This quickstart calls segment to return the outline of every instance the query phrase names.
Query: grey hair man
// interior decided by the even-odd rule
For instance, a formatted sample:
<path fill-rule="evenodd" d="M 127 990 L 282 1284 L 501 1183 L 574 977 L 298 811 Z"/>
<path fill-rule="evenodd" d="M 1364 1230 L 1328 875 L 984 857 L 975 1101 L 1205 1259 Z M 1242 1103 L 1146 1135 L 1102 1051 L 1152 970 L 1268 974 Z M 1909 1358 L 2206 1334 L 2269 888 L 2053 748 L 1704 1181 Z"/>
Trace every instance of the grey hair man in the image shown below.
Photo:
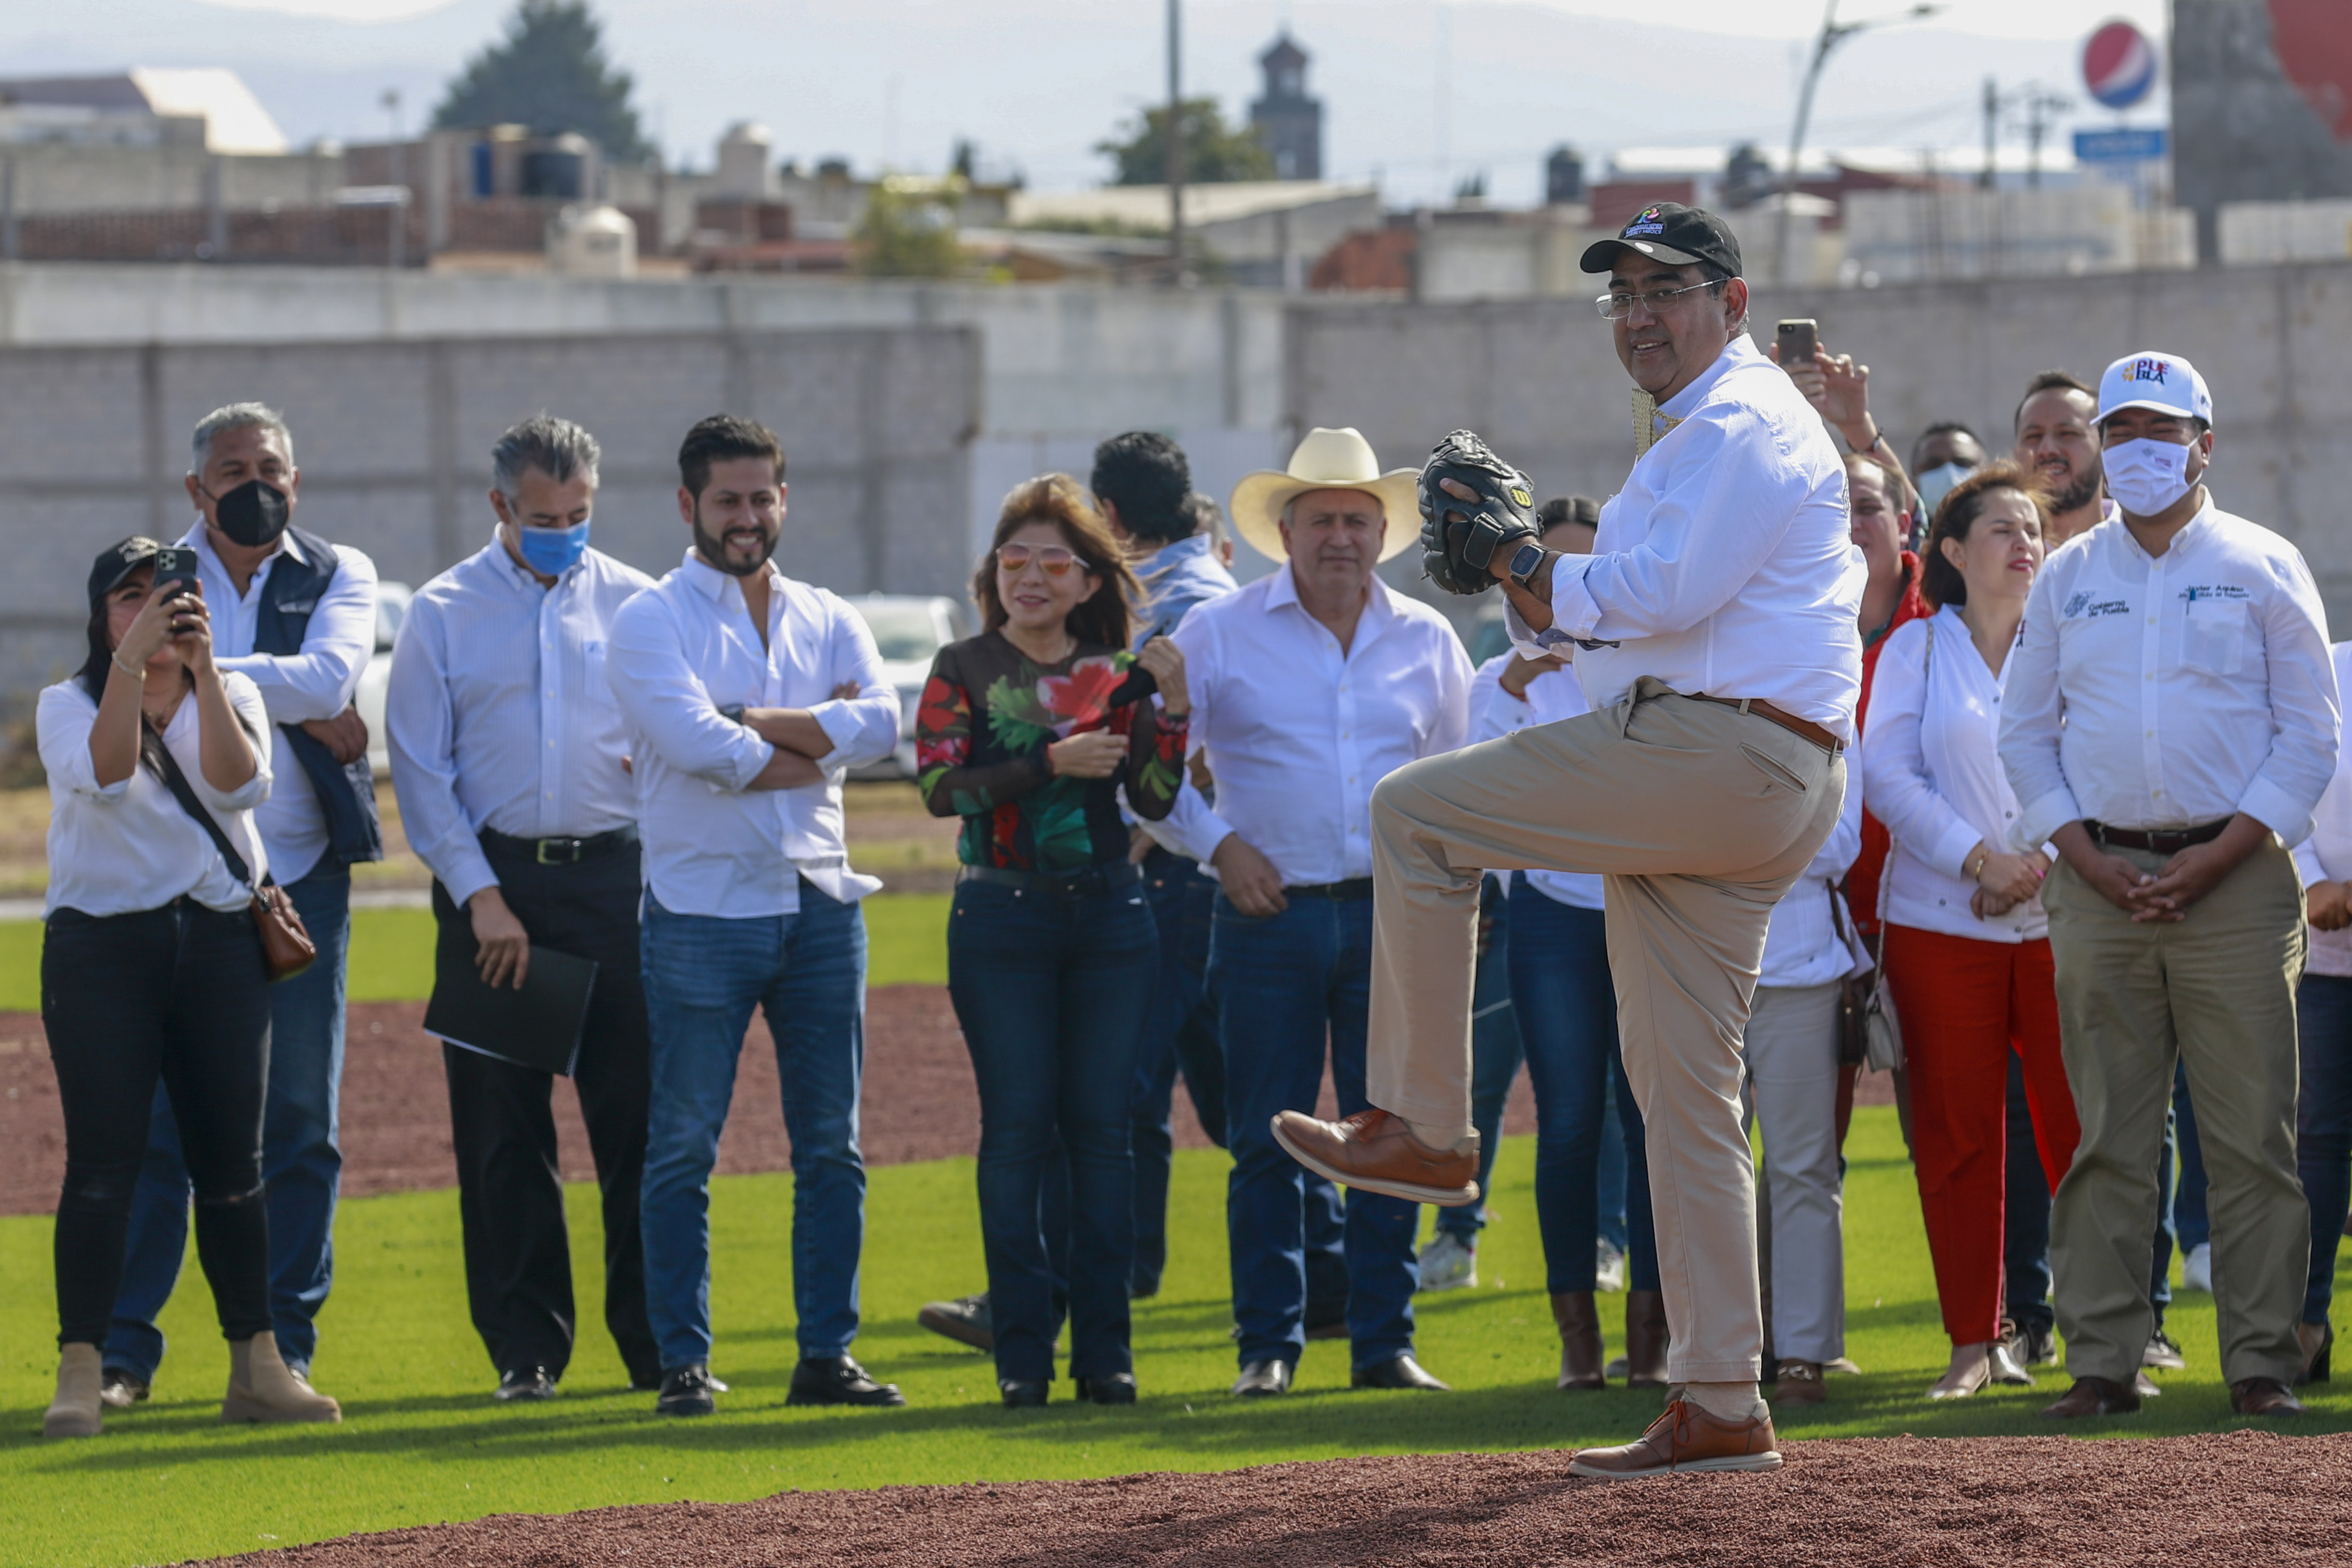
<path fill-rule="evenodd" d="M 278 411 L 256 401 L 216 408 L 194 426 L 185 491 L 198 517 L 178 545 L 194 552 L 221 668 L 247 675 L 258 688 L 282 752 L 270 797 L 253 812 L 271 876 L 286 888 L 319 950 L 312 966 L 271 990 L 273 1021 L 264 1134 L 274 1333 L 289 1368 L 306 1373 L 316 1347 L 315 1320 L 332 1286 L 331 1226 L 340 1181 L 338 1105 L 342 1051 L 351 864 L 383 858 L 366 732 L 352 700 L 375 642 L 377 570 L 368 556 L 292 526 L 301 485 L 289 429 Z M 190 1187 L 171 1110 L 159 1089 L 145 1163 L 131 1221 L 123 1282 L 105 1352 L 104 1400 L 121 1408 L 144 1399 L 165 1348 L 156 1320 L 175 1285 L 184 1249 Z"/>
<path fill-rule="evenodd" d="M 580 425 L 541 413 L 508 429 L 491 448 L 493 538 L 419 591 L 400 629 L 385 710 L 393 773 L 410 844 L 435 874 L 436 1000 L 460 1003 L 488 987 L 523 987 L 537 944 L 599 964 L 574 1059 L 566 1065 L 534 1058 L 522 1038 L 478 1037 L 444 1045 L 471 1315 L 499 1379 L 496 1399 L 530 1402 L 551 1396 L 570 1361 L 576 1321 L 555 1127 L 550 1112 L 552 1073 L 567 1065 L 576 1085 L 603 1198 L 606 1324 L 636 1387 L 655 1387 L 661 1368 L 646 1311 L 638 1198 L 647 1136 L 649 1035 L 639 969 L 641 860 L 626 726 L 603 668 L 612 619 L 652 578 L 590 546 L 600 448 Z"/>

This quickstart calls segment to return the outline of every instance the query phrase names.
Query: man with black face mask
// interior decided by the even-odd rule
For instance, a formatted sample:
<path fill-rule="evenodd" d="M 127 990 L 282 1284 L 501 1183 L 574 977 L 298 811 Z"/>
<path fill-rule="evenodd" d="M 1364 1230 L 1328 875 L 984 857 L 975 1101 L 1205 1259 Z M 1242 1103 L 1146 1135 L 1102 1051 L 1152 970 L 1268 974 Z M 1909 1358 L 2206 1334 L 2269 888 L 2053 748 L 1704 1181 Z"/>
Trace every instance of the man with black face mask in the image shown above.
<path fill-rule="evenodd" d="M 800 1362 L 791 1379 L 788 1404 L 902 1405 L 897 1387 L 871 1380 L 848 1352 L 857 1331 L 865 1176 L 856 1139 L 866 941 L 859 901 L 881 885 L 847 866 L 840 783 L 844 770 L 888 756 L 899 741 L 899 703 L 864 619 L 835 594 L 786 578 L 771 563 L 785 512 L 784 454 L 774 434 L 751 420 L 719 415 L 695 425 L 680 448 L 678 509 L 693 541 L 681 565 L 624 606 L 613 619 L 608 669 L 614 693 L 635 737 L 631 755 L 644 858 L 643 978 L 651 1043 L 651 1102 L 640 1209 L 648 1312 L 661 1366 L 658 1415 L 708 1415 L 721 1387 L 711 1377 L 708 1186 L 751 1010 L 762 1007 L 775 1040 L 794 1179 L 792 1249 Z"/>
<path fill-rule="evenodd" d="M 314 964 L 274 988 L 262 1173 L 268 1187 L 273 1328 L 285 1363 L 304 1377 L 316 1348 L 315 1320 L 332 1285 L 331 1226 L 339 1186 L 338 1101 L 343 1051 L 350 865 L 383 857 L 364 727 L 352 709 L 352 695 L 374 646 L 377 570 L 367 555 L 291 527 L 300 481 L 283 416 L 260 403 L 235 403 L 210 413 L 195 426 L 186 491 L 200 518 L 178 544 L 195 552 L 220 667 L 251 678 L 278 733 L 276 784 L 253 815 L 273 877 L 286 888 L 319 950 Z M 108 1343 L 101 1398 L 117 1409 L 144 1401 L 165 1345 L 155 1321 L 175 1285 L 184 1251 L 190 1184 L 170 1106 L 159 1092 L 127 1242 L 127 1265 Z"/>

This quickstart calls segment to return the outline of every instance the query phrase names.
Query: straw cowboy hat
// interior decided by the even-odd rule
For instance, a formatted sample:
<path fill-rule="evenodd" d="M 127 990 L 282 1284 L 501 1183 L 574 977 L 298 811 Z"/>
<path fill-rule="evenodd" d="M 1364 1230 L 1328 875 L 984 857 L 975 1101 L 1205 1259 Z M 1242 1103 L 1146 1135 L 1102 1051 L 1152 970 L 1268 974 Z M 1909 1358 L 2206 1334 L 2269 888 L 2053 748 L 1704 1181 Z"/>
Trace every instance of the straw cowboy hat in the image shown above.
<path fill-rule="evenodd" d="M 1380 557 L 1383 562 L 1402 552 L 1416 541 L 1418 528 L 1417 470 L 1410 468 L 1381 471 L 1370 446 L 1356 428 L 1313 428 L 1298 445 L 1286 471 L 1258 470 L 1244 476 L 1232 492 L 1228 510 L 1234 525 L 1248 544 L 1276 562 L 1287 559 L 1277 522 L 1284 506 L 1299 495 L 1316 489 L 1351 489 L 1368 492 L 1381 503 L 1388 524 Z"/>

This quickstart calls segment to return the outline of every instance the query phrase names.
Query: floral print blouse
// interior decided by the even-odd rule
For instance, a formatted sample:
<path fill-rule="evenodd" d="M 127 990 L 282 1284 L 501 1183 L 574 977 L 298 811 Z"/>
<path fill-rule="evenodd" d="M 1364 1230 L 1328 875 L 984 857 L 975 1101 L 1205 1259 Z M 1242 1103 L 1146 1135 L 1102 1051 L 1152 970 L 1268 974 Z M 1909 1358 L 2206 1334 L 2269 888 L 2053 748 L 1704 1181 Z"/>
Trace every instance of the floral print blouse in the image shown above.
<path fill-rule="evenodd" d="M 1108 698 L 1127 679 L 1132 654 L 1081 642 L 1068 659 L 1045 667 L 1032 661 L 995 630 L 944 647 L 937 656 L 918 710 L 918 785 L 931 814 L 965 817 L 958 855 L 963 864 L 1024 870 L 1062 871 L 1123 859 L 1130 840 L 1118 801 L 1123 784 L 1129 806 L 1141 818 L 1165 818 L 1181 785 L 1189 718 L 1166 714 L 1150 699 L 1109 708 Z M 1076 732 L 1105 731 L 1131 738 L 1127 764 L 1111 778 L 1059 777 L 1051 771 L 1046 747 Z"/>

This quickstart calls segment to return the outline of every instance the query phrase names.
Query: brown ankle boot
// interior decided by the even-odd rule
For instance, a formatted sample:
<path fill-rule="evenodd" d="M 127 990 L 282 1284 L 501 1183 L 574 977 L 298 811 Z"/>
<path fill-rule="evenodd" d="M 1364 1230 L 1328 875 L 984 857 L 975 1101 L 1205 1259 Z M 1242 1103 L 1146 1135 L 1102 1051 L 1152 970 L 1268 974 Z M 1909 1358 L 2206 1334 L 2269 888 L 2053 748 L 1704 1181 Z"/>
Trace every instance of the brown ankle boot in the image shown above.
<path fill-rule="evenodd" d="M 43 1435 L 49 1438 L 96 1436 L 102 1429 L 100 1393 L 102 1376 L 99 1346 L 76 1342 L 61 1347 L 56 1394 L 44 1417 Z"/>
<path fill-rule="evenodd" d="M 1550 1297 L 1552 1310 L 1561 1341 L 1561 1360 L 1557 1386 L 1560 1391 L 1604 1389 L 1605 1347 L 1592 1292 L 1555 1293 Z"/>
<path fill-rule="evenodd" d="M 341 1415 L 337 1401 L 316 1392 L 285 1367 L 272 1332 L 262 1332 L 245 1342 L 231 1342 L 231 1376 L 220 1415 L 223 1422 L 339 1423 Z"/>
<path fill-rule="evenodd" d="M 1628 1387 L 1663 1387 L 1668 1384 L 1669 1332 L 1662 1292 L 1654 1290 L 1632 1290 L 1626 1296 Z"/>

